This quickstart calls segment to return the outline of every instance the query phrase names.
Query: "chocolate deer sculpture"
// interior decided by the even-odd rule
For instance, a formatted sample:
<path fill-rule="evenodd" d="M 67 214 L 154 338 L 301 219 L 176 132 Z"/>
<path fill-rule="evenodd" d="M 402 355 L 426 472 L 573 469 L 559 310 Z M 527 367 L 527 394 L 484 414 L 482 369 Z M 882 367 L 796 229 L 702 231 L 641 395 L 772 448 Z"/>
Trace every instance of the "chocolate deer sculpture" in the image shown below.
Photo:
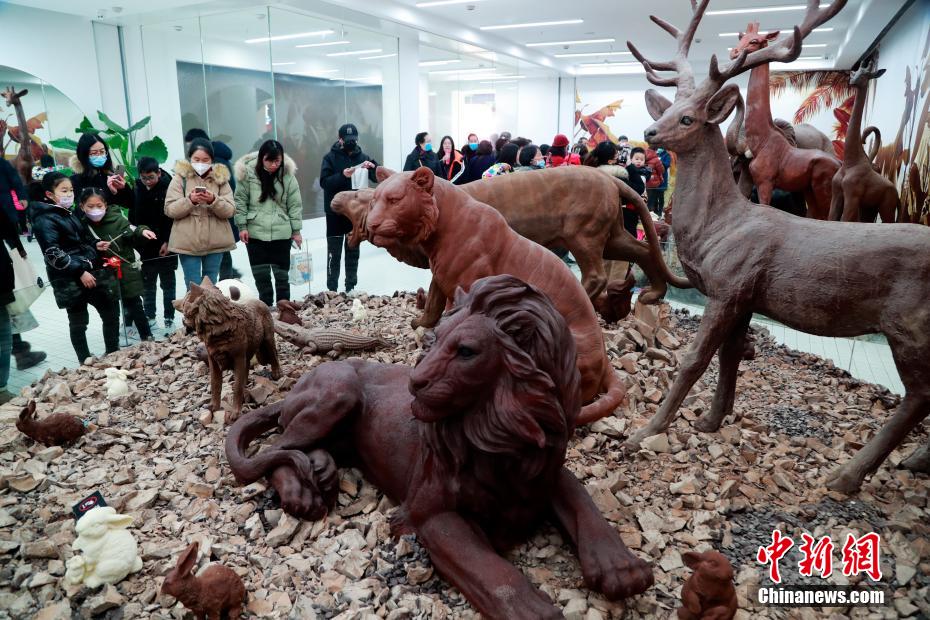
<path fill-rule="evenodd" d="M 733 178 L 720 126 L 740 99 L 738 86 L 725 84 L 734 75 L 772 61 L 790 61 L 798 57 L 804 35 L 833 16 L 845 5 L 845 0 L 836 0 L 827 8 L 820 9 L 818 0 L 808 0 L 804 21 L 792 34 L 771 46 L 751 52 L 745 48 L 736 59 L 721 68 L 712 56 L 708 78 L 696 86 L 688 55 L 691 43 L 709 0 L 692 1 L 693 17 L 685 32 L 654 16 L 652 20 L 678 40 L 678 50 L 672 61 L 649 62 L 631 42 L 627 44 L 653 84 L 678 87 L 674 103 L 650 88 L 646 93 L 647 108 L 656 122 L 645 131 L 645 140 L 653 147 L 661 146 L 679 155 L 679 166 L 673 225 L 680 261 L 689 279 L 709 299 L 700 327 L 667 396 L 655 415 L 626 441 L 626 448 L 636 448 L 643 439 L 666 430 L 692 386 L 702 375 L 719 349 L 719 373 L 712 407 L 694 424 L 699 431 L 714 432 L 733 408 L 738 367 L 752 313 L 758 312 L 803 332 L 824 336 L 845 337 L 878 332 L 886 335 L 907 394 L 893 417 L 854 457 L 830 477 L 829 488 L 854 493 L 865 479 L 930 411 L 930 318 L 925 306 L 930 295 L 930 229 L 920 226 L 827 222 L 791 216 L 777 210 L 759 208 L 741 196 Z M 916 452 L 906 466 L 928 465 L 926 456 Z M 667 78 L 656 71 L 676 71 Z"/>
<path fill-rule="evenodd" d="M 791 145 L 784 133 L 775 126 L 771 112 L 769 86 L 769 63 L 754 65 L 751 73 L 747 92 L 746 111 L 746 145 L 751 155 L 749 170 L 758 192 L 759 203 L 770 205 L 774 188 L 792 192 L 803 191 L 808 207 L 807 216 L 817 219 L 827 219 L 831 202 L 831 182 L 841 163 L 833 156 L 818 150 L 797 148 Z M 738 58 L 742 53 L 753 54 L 763 50 L 780 35 L 778 30 L 763 35 L 759 31 L 759 23 L 750 23 L 745 34 L 741 34 L 739 42 L 731 51 L 731 59 Z M 802 38 L 809 33 L 801 31 Z"/>
<path fill-rule="evenodd" d="M 833 187 L 830 219 L 851 222 L 873 222 L 879 214 L 883 223 L 894 223 L 899 205 L 899 196 L 893 183 L 873 169 L 872 161 L 863 146 L 862 119 L 870 81 L 886 73 L 884 69 L 876 71 L 874 57 L 851 73 L 850 84 L 855 90 L 856 98 L 848 126 L 842 165 L 832 180 Z"/>
<path fill-rule="evenodd" d="M 32 168 L 35 162 L 32 151 L 32 137 L 29 130 L 21 99 L 28 94 L 28 88 L 17 92 L 13 86 L 9 86 L 1 93 L 8 106 L 14 108 L 19 126 L 19 151 L 12 164 L 26 183 L 32 182 Z"/>

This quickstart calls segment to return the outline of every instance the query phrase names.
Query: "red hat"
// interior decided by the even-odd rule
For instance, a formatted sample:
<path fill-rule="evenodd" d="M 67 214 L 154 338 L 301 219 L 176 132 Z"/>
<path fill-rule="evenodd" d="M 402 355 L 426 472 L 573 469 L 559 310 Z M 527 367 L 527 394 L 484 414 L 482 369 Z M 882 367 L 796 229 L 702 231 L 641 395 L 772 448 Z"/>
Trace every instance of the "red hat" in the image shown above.
<path fill-rule="evenodd" d="M 554 138 L 552 144 L 553 147 L 566 147 L 570 144 L 569 140 L 566 135 L 562 134 L 557 134 Z"/>

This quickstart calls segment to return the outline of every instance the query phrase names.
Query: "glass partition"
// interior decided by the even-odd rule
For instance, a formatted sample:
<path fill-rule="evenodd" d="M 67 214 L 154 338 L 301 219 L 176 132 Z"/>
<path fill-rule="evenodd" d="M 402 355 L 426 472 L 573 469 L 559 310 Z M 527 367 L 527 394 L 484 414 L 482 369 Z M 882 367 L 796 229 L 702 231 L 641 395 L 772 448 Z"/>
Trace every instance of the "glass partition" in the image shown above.
<path fill-rule="evenodd" d="M 483 140 L 507 130 L 515 137 L 526 137 L 537 143 L 548 143 L 557 132 L 558 120 L 558 79 L 555 74 L 541 67 L 470 45 L 448 42 L 423 34 L 420 47 L 421 127 L 432 132 L 435 141 L 445 135 L 451 135 L 457 146 L 461 146 L 469 133 L 475 133 Z"/>

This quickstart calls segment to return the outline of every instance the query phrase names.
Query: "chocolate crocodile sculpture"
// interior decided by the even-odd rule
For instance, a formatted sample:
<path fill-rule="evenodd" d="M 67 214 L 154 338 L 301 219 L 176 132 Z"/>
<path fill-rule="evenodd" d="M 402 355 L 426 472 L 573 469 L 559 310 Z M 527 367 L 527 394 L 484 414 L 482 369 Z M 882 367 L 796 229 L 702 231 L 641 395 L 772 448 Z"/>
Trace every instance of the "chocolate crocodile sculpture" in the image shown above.
<path fill-rule="evenodd" d="M 323 354 L 331 352 L 340 353 L 345 350 L 356 351 L 392 346 L 391 342 L 379 336 L 368 336 L 335 329 L 317 329 L 309 330 L 275 320 L 274 327 L 277 334 L 288 341 L 312 354 Z"/>

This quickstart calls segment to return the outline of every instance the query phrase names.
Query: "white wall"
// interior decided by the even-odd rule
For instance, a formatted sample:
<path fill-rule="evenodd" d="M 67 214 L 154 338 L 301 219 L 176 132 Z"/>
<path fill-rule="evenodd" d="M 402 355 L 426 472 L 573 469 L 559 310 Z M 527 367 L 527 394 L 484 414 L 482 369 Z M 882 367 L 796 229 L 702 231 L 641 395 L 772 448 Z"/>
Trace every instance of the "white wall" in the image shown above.
<path fill-rule="evenodd" d="M 0 3 L 0 23 L 2 30 L 0 37 L 0 63 L 33 74 L 58 89 L 68 97 L 88 116 L 94 116 L 96 110 L 102 108 L 101 89 L 97 64 L 96 44 L 91 20 L 60 13 L 27 8 L 22 6 Z"/>

